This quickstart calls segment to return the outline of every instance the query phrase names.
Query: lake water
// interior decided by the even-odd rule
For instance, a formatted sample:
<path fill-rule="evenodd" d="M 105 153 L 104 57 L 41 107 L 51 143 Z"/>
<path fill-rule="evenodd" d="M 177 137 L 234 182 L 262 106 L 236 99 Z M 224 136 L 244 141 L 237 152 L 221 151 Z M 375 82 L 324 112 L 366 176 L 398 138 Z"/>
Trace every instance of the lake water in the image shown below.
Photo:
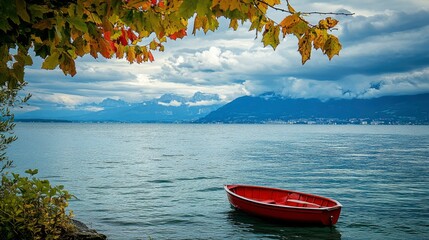
<path fill-rule="evenodd" d="M 39 168 L 39 178 L 45 178 L 56 184 L 61 184 L 78 198 L 69 205 L 79 220 L 107 235 L 109 239 L 203 239 L 429 239 L 429 126 L 382 126 L 286 125 L 215 125 L 167 124 L 90 124 L 64 123 L 18 123 L 15 131 L 19 138 L 9 149 L 9 155 L 16 165 L 15 171 L 21 172 L 29 168 Z M 230 207 L 222 185 L 236 183 L 270 186 L 312 193 L 334 198 L 344 205 L 339 221 L 335 227 L 298 227 L 271 223 L 239 212 Z"/>

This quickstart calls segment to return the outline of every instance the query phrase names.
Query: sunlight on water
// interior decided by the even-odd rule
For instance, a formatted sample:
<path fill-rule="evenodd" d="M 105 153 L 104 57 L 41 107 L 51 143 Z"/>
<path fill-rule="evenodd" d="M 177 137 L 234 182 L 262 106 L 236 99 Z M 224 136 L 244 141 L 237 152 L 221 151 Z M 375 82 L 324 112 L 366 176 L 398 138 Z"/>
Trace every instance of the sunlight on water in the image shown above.
<path fill-rule="evenodd" d="M 18 123 L 16 130 L 19 140 L 12 145 L 9 151 L 10 157 L 15 161 L 16 171 L 22 172 L 29 168 L 39 168 L 39 177 L 49 179 L 52 183 L 65 185 L 78 199 L 70 202 L 76 218 L 114 239 L 229 239 L 429 239 L 429 126 L 324 126 L 288 125 L 210 125 L 102 124 Z M 290 189 L 324 195 L 340 201 L 344 207 L 338 223 L 335 228 L 285 226 L 264 221 L 234 210 L 230 207 L 222 186 L 228 183 L 240 183 L 269 186 Z"/>

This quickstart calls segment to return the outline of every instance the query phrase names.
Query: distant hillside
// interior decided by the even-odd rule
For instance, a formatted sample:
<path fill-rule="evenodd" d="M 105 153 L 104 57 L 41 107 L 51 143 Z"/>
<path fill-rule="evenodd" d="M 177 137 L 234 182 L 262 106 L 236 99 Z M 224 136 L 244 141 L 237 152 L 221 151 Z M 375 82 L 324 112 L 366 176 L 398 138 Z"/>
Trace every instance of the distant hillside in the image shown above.
<path fill-rule="evenodd" d="M 63 106 L 44 107 L 38 110 L 15 114 L 16 121 L 64 121 L 87 122 L 184 122 L 191 122 L 203 117 L 218 108 L 224 104 L 217 94 L 209 94 L 197 92 L 192 97 L 188 98 L 172 94 L 166 94 L 158 98 L 139 103 L 128 103 L 122 100 L 106 99 L 99 103 L 82 104 L 72 109 L 67 108 Z"/>
<path fill-rule="evenodd" d="M 257 96 L 248 96 L 240 97 L 202 118 L 197 122 L 206 123 L 255 123 L 278 122 L 296 123 L 345 124 L 351 123 L 358 124 L 429 124 L 429 93 L 425 94 L 405 96 L 389 96 L 371 99 L 333 99 L 326 101 L 322 101 L 318 99 L 295 99 L 287 98 L 270 93 Z"/>

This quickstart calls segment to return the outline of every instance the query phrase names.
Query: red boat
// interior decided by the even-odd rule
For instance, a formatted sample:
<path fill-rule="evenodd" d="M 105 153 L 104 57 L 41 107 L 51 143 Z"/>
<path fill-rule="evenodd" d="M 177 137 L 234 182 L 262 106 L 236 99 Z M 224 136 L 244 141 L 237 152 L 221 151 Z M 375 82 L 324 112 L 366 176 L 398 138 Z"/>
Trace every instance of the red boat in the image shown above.
<path fill-rule="evenodd" d="M 342 206 L 338 201 L 324 197 L 306 193 L 281 189 L 247 185 L 225 185 L 225 189 L 230 203 L 234 207 L 245 212 L 267 218 L 286 222 L 315 225 L 315 224 L 331 226 L 337 223 L 341 210 Z"/>

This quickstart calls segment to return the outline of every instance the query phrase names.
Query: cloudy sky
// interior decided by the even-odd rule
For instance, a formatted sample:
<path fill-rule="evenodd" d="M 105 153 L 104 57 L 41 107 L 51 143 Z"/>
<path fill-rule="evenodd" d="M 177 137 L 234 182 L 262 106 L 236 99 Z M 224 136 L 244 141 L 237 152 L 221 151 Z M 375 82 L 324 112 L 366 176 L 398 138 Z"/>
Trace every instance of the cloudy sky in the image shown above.
<path fill-rule="evenodd" d="M 130 64 L 124 60 L 107 60 L 102 58 L 94 59 L 89 56 L 77 60 L 77 76 L 66 78 L 60 70 L 49 71 L 40 69 L 41 61 L 36 60 L 34 65 L 26 70 L 27 91 L 33 94 L 30 104 L 36 107 L 42 103 L 59 104 L 73 108 L 81 103 L 100 102 L 106 98 L 120 99 L 130 102 L 140 102 L 158 97 L 166 93 L 173 93 L 188 97 L 198 91 L 218 94 L 225 102 L 244 95 L 255 95 L 270 91 L 294 98 L 333 98 L 350 97 L 368 98 L 389 95 L 424 93 L 429 92 L 429 0 L 394 0 L 388 1 L 354 0 L 343 1 L 337 0 L 316 1 L 310 0 L 290 0 L 296 11 L 322 11 L 327 12 L 348 11 L 356 14 L 352 16 L 336 16 L 340 22 L 336 33 L 344 47 L 341 53 L 330 61 L 318 51 L 313 51 L 311 59 L 302 66 L 295 37 L 286 37 L 274 52 L 271 47 L 264 48 L 260 37 L 255 40 L 255 32 L 248 32 L 248 25 L 244 25 L 235 32 L 228 29 L 228 23 L 224 22 L 217 32 L 205 34 L 201 32 L 176 41 L 171 40 L 166 44 L 164 53 L 154 52 L 155 63 Z M 277 13 L 271 13 L 273 18 L 279 17 Z M 326 16 L 316 16 L 311 18 L 321 18 Z"/>

